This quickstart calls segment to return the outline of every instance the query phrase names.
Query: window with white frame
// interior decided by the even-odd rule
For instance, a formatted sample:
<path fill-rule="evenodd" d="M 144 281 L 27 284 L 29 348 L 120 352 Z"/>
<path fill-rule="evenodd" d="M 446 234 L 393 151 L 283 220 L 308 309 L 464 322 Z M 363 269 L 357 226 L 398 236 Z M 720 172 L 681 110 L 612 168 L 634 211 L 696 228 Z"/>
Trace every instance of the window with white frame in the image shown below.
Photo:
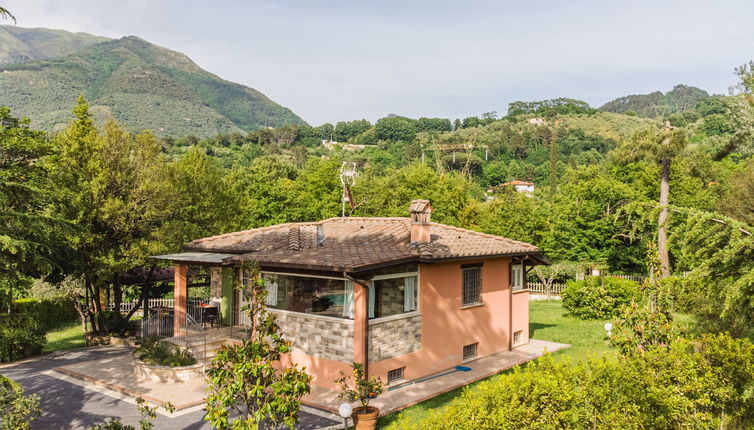
<path fill-rule="evenodd" d="M 461 265 L 462 273 L 462 305 L 465 306 L 481 303 L 482 301 L 481 297 L 482 285 L 481 269 L 482 265 L 478 264 L 476 265 Z"/>
<path fill-rule="evenodd" d="M 401 274 L 399 275 L 384 275 L 375 277 L 369 285 L 368 304 L 368 318 L 380 318 L 404 313 L 413 312 L 418 310 L 418 276 L 414 274 Z"/>
<path fill-rule="evenodd" d="M 521 264 L 516 264 L 511 266 L 511 286 L 513 291 L 519 291 L 524 289 L 524 266 Z"/>

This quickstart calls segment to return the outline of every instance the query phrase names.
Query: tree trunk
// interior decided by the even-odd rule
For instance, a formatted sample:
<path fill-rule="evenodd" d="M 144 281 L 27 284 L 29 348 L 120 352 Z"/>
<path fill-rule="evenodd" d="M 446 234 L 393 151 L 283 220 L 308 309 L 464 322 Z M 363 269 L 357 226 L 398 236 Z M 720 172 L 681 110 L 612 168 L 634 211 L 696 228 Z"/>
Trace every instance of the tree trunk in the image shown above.
<path fill-rule="evenodd" d="M 123 318 L 120 311 L 122 302 L 123 292 L 120 275 L 120 273 L 115 273 L 113 279 L 112 290 L 113 288 L 113 314 L 116 321 L 119 321 Z"/>
<path fill-rule="evenodd" d="M 88 293 L 89 301 L 87 304 L 88 309 L 87 313 L 90 317 L 92 332 L 98 332 L 99 330 L 98 325 L 96 320 L 96 316 L 98 312 L 98 308 L 99 304 L 97 299 L 98 295 L 95 288 L 92 283 L 90 278 L 87 275 L 85 282 Z"/>
<path fill-rule="evenodd" d="M 658 219 L 658 238 L 657 242 L 660 267 L 661 279 L 670 276 L 670 267 L 669 256 L 667 246 L 667 227 L 666 223 L 668 214 L 669 194 L 670 166 L 671 162 L 668 158 L 661 160 L 661 175 L 660 198 L 660 211 Z"/>
<path fill-rule="evenodd" d="M 552 135 L 550 146 L 550 176 L 549 180 L 550 184 L 550 198 L 552 199 L 556 193 L 558 180 L 558 169 L 557 165 L 558 159 L 558 153 L 557 140 L 558 136 L 557 129 L 557 122 Z"/>

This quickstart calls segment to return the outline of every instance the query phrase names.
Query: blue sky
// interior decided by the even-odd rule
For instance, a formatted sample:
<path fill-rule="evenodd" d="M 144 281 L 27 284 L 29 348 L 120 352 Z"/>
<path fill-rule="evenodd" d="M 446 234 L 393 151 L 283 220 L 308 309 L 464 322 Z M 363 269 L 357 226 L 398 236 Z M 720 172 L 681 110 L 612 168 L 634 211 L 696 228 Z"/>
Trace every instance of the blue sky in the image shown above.
<path fill-rule="evenodd" d="M 583 99 L 596 106 L 626 94 L 667 91 L 680 82 L 723 94 L 735 81 L 732 68 L 754 58 L 754 3 L 750 1 L 458 1 L 314 1 L 66 0 L 2 0 L 2 4 L 17 16 L 19 26 L 57 28 L 112 37 L 134 35 L 188 55 L 203 68 L 226 79 L 256 88 L 313 124 L 365 118 L 373 121 L 390 113 L 411 116 L 464 117 L 490 111 L 505 112 L 510 101 L 567 97 Z"/>

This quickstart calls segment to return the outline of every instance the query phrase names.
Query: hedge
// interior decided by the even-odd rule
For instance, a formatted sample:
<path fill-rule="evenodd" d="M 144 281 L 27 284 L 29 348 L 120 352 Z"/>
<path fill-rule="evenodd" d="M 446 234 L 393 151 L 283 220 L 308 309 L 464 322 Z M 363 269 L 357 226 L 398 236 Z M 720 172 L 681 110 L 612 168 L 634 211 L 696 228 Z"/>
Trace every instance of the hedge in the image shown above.
<path fill-rule="evenodd" d="M 618 278 L 608 277 L 603 278 L 597 277 L 588 277 L 583 280 L 572 280 L 566 283 L 566 287 L 561 293 L 563 305 L 569 312 L 583 319 L 606 319 L 617 315 L 621 306 L 628 304 L 639 296 L 637 283 L 632 281 Z"/>
<path fill-rule="evenodd" d="M 61 299 L 16 299 L 13 304 L 13 312 L 16 314 L 26 315 L 39 324 L 43 330 L 49 331 L 57 328 L 64 324 L 78 320 L 78 314 L 69 300 Z"/>
<path fill-rule="evenodd" d="M 46 330 L 28 315 L 20 314 L 11 315 L 3 314 L 0 318 L 0 362 L 5 362 L 17 360 L 41 353 L 46 342 Z"/>

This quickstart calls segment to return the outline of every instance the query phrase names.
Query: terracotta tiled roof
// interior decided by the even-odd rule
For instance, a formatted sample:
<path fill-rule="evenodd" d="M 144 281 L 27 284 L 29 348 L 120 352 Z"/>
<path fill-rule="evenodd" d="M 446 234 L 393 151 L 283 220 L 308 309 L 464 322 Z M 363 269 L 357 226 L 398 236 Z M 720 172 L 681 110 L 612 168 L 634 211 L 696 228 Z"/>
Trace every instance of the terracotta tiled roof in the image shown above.
<path fill-rule="evenodd" d="M 411 224 L 409 218 L 332 218 L 318 222 L 282 224 L 198 239 L 185 245 L 186 250 L 194 251 L 234 253 L 239 255 L 225 260 L 227 262 L 236 262 L 242 259 L 258 261 L 262 265 L 305 268 L 319 270 L 356 271 L 391 263 L 416 261 L 427 262 L 452 259 L 514 255 L 532 255 L 541 257 L 540 249 L 527 243 L 432 222 L 430 227 L 431 243 L 410 243 Z"/>

